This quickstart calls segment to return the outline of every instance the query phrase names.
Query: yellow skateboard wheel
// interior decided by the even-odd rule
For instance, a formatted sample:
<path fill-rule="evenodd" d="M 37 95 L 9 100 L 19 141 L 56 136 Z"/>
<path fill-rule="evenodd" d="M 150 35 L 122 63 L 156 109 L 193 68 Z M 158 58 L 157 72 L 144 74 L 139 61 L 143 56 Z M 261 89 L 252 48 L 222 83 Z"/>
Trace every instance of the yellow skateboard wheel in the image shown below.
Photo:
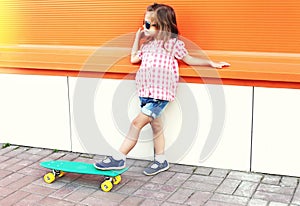
<path fill-rule="evenodd" d="M 116 185 L 120 183 L 122 179 L 121 176 L 122 175 L 119 175 L 113 178 L 113 184 Z"/>
<path fill-rule="evenodd" d="M 107 192 L 109 192 L 113 187 L 113 185 L 111 181 L 109 180 L 105 180 L 101 185 L 101 187 L 102 191 Z"/>
<path fill-rule="evenodd" d="M 49 184 L 51 184 L 54 180 L 55 182 L 55 175 L 52 173 L 46 173 L 48 174 L 44 175 L 44 181 Z"/>

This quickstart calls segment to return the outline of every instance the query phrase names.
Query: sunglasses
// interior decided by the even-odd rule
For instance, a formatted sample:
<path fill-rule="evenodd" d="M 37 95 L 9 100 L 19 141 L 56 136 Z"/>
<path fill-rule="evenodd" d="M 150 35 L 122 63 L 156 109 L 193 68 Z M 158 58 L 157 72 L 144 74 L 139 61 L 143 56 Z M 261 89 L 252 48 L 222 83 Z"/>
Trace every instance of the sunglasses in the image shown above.
<path fill-rule="evenodd" d="M 144 21 L 144 24 L 146 29 L 150 29 L 152 25 L 153 26 L 155 27 L 158 25 L 156 24 L 151 24 L 150 22 L 146 21 Z"/>

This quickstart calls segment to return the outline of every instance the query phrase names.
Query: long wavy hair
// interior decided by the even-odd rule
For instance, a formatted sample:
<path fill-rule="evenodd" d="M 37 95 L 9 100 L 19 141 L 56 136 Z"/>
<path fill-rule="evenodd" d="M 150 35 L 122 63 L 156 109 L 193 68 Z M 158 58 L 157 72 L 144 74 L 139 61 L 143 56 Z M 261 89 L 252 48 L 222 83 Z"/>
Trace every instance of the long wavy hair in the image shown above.
<path fill-rule="evenodd" d="M 153 16 L 152 18 L 153 22 L 155 22 L 158 32 L 157 37 L 159 40 L 163 40 L 164 44 L 164 46 L 166 42 L 172 38 L 176 38 L 177 39 L 179 34 L 179 30 L 178 30 L 176 17 L 174 9 L 170 6 L 168 5 L 155 3 L 147 7 L 147 12 L 153 12 Z M 147 38 L 146 43 L 147 43 L 152 40 L 153 40 L 153 37 L 149 37 L 151 38 Z"/>
<path fill-rule="evenodd" d="M 155 3 L 153 4 L 148 6 L 147 9 L 148 12 L 153 12 L 158 8 L 164 4 L 159 4 Z"/>
<path fill-rule="evenodd" d="M 179 33 L 178 27 L 177 26 L 177 22 L 175 12 L 173 8 L 167 5 L 161 5 L 161 6 L 157 8 L 154 12 L 154 21 L 155 21 L 157 25 L 157 29 L 159 30 L 157 38 L 163 40 L 165 42 L 172 38 L 177 38 Z"/>

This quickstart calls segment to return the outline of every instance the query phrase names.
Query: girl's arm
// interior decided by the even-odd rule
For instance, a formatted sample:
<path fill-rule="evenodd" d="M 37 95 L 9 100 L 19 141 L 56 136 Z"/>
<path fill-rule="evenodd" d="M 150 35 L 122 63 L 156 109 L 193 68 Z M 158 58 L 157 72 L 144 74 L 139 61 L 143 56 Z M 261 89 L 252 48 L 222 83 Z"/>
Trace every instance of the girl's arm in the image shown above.
<path fill-rule="evenodd" d="M 132 47 L 131 54 L 131 63 L 138 63 L 142 60 L 140 60 L 137 53 L 139 48 L 139 43 L 143 32 L 140 27 L 138 31 L 137 31 L 135 39 Z"/>
<path fill-rule="evenodd" d="M 196 58 L 198 57 L 193 57 L 187 54 L 188 55 L 184 56 L 182 60 L 187 64 L 193 66 L 209 66 L 215 68 L 220 68 L 230 66 L 230 64 L 226 62 L 214 62 L 210 60 L 206 59 Z"/>

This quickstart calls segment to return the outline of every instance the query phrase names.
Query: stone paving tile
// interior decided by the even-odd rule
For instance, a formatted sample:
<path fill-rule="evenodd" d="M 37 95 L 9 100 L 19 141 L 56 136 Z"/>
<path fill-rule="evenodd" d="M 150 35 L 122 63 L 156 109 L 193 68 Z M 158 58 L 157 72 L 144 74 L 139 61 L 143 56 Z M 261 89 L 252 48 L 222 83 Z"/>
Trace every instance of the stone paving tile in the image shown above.
<path fill-rule="evenodd" d="M 181 206 L 182 204 L 173 203 L 167 202 L 165 202 L 160 205 L 165 206 Z"/>
<path fill-rule="evenodd" d="M 165 183 L 168 185 L 179 186 L 183 184 L 185 181 L 189 179 L 191 175 L 189 174 L 181 173 L 177 173 Z"/>
<path fill-rule="evenodd" d="M 15 192 L 15 191 L 16 190 L 5 187 L 0 187 L 0 197 L 6 197 L 11 194 Z"/>
<path fill-rule="evenodd" d="M 200 175 L 192 175 L 189 179 L 190 181 L 199 182 L 205 183 L 208 184 L 217 185 L 221 184 L 221 183 L 223 180 L 223 178 L 217 177 L 208 176 Z"/>
<path fill-rule="evenodd" d="M 45 197 L 45 198 L 37 202 L 37 205 L 46 206 L 72 206 L 76 205 L 74 203 L 59 199 L 58 199 L 51 197 Z"/>
<path fill-rule="evenodd" d="M 183 188 L 187 188 L 201 191 L 206 192 L 213 192 L 217 189 L 218 185 L 209 184 L 200 182 L 188 181 L 186 181 L 182 186 Z"/>
<path fill-rule="evenodd" d="M 214 193 L 207 192 L 195 191 L 185 202 L 184 204 L 189 205 L 204 205 L 205 201 L 206 202 L 210 199 L 213 194 Z"/>
<path fill-rule="evenodd" d="M 72 193 L 81 187 L 79 184 L 70 183 L 72 184 L 68 184 L 56 191 L 50 195 L 49 196 L 49 197 L 53 197 L 59 199 L 64 199 Z"/>
<path fill-rule="evenodd" d="M 130 178 L 134 178 L 136 180 L 146 181 L 150 181 L 153 177 L 154 176 L 147 176 L 143 175 L 144 167 L 138 167 L 134 165 L 133 166 L 129 168 L 127 172 L 123 174 L 125 175 L 122 175 Z"/>
<path fill-rule="evenodd" d="M 8 185 L 13 183 L 19 180 L 24 177 L 24 175 L 17 173 L 13 173 L 5 177 L 0 180 L 0 185 L 1 187 L 8 186 Z"/>
<path fill-rule="evenodd" d="M 292 198 L 292 196 L 290 195 L 281 194 L 269 192 L 257 191 L 256 191 L 253 197 L 258 199 L 262 199 L 268 201 L 272 201 L 284 203 L 290 203 L 290 202 Z"/>
<path fill-rule="evenodd" d="M 271 202 L 270 201 L 269 206 L 288 206 L 288 204 L 276 202 Z"/>
<path fill-rule="evenodd" d="M 15 147 L 16 148 L 4 154 L 4 156 L 11 157 L 15 157 L 20 154 L 21 154 L 29 149 L 30 148 L 18 147 L 19 146 Z"/>
<path fill-rule="evenodd" d="M 220 185 L 217 189 L 216 192 L 218 193 L 229 194 L 233 194 L 237 189 L 241 182 L 240 180 L 229 179 L 225 179 Z"/>
<path fill-rule="evenodd" d="M 231 171 L 227 177 L 227 178 L 241 180 L 243 181 L 258 182 L 262 179 L 263 175 L 259 174 L 252 173 L 246 172 L 235 171 Z"/>
<path fill-rule="evenodd" d="M 13 173 L 11 172 L 13 171 L 3 170 L 5 169 L 0 169 L 0 177 L 1 179 Z"/>
<path fill-rule="evenodd" d="M 27 196 L 20 201 L 15 204 L 15 206 L 24 206 L 35 205 L 35 204 L 45 198 L 43 197 L 45 196 L 33 194 L 31 194 Z"/>
<path fill-rule="evenodd" d="M 9 195 L 1 200 L 0 201 L 0 205 L 7 206 L 16 204 L 18 202 L 27 196 L 31 194 L 29 192 L 21 191 L 17 191 Z"/>
<path fill-rule="evenodd" d="M 213 170 L 212 168 L 198 167 L 194 172 L 194 174 L 204 175 L 208 175 L 207 176 L 211 174 Z"/>
<path fill-rule="evenodd" d="M 28 185 L 38 179 L 40 178 L 37 177 L 29 176 L 25 176 L 23 177 L 17 181 L 14 182 L 6 186 L 6 188 L 11 188 L 9 189 L 17 190 L 22 188 Z"/>
<path fill-rule="evenodd" d="M 190 174 L 193 174 L 194 172 L 197 168 L 196 166 L 179 165 L 174 164 L 170 164 L 170 168 L 169 171 L 178 172 Z"/>
<path fill-rule="evenodd" d="M 6 170 L 12 171 L 13 172 L 17 172 L 35 163 L 33 162 L 35 161 L 29 160 L 31 161 L 27 160 L 22 160 L 18 162 L 15 162 L 17 163 L 11 165 L 7 167 L 6 166 Z"/>
<path fill-rule="evenodd" d="M 37 148 L 29 148 L 27 151 L 28 153 L 36 155 L 44 150 L 45 149 Z"/>
<path fill-rule="evenodd" d="M 262 180 L 261 182 L 267 184 L 269 184 L 278 185 L 281 180 L 281 176 L 271 175 L 265 175 Z"/>
<path fill-rule="evenodd" d="M 47 196 L 55 192 L 57 190 L 52 188 L 46 187 L 45 187 L 33 184 L 31 184 L 27 186 L 22 188 L 21 190 L 24 191 L 35 194 Z"/>
<path fill-rule="evenodd" d="M 18 158 L 24 160 L 28 159 L 29 160 L 33 162 L 40 161 L 38 160 L 42 159 L 42 156 L 28 153 L 28 151 L 25 152 L 20 154 L 16 156 Z"/>
<path fill-rule="evenodd" d="M 292 177 L 284 177 L 286 176 L 282 177 L 280 184 L 282 186 L 292 187 L 296 187 L 298 184 L 298 178 Z"/>
<path fill-rule="evenodd" d="M 144 184 L 142 188 L 147 190 L 158 191 L 164 193 L 170 194 L 174 192 L 178 189 L 178 187 L 171 185 L 159 184 L 150 182 L 145 184 Z"/>
<path fill-rule="evenodd" d="M 142 189 L 138 189 L 133 195 L 145 198 L 155 199 L 161 201 L 163 201 L 167 199 L 169 195 L 169 193 L 165 193 L 157 191 L 154 191 Z"/>
<path fill-rule="evenodd" d="M 77 158 L 78 158 L 80 154 L 76 153 L 68 153 L 62 157 L 61 160 L 64 160 L 73 161 Z"/>
<path fill-rule="evenodd" d="M 91 206 L 118 206 L 119 204 L 118 202 L 114 202 L 111 200 L 105 199 L 101 200 L 97 198 L 93 197 L 89 197 L 87 198 L 81 202 L 81 204 Z"/>
<path fill-rule="evenodd" d="M 43 159 L 40 160 L 40 162 L 45 161 L 56 160 L 61 158 L 66 155 L 64 154 L 66 153 L 60 152 L 55 152 L 51 151 L 53 152 L 47 155 L 43 155 Z"/>
<path fill-rule="evenodd" d="M 8 169 L 13 165 L 14 165 L 19 162 L 23 160 L 16 158 L 10 158 L 5 161 L 1 163 L 0 168 L 1 169 L 5 169 L 9 168 Z"/>
<path fill-rule="evenodd" d="M 223 202 L 222 200 L 222 202 L 210 200 L 203 206 L 244 206 L 236 203 L 231 203 Z"/>
<path fill-rule="evenodd" d="M 140 167 L 145 168 L 152 162 L 150 161 L 136 160 L 132 162 L 132 165 L 137 166 L 135 167 Z M 126 164 L 128 164 L 128 158 L 126 161 Z"/>
<path fill-rule="evenodd" d="M 269 201 L 258 199 L 252 199 L 248 202 L 248 206 L 267 206 L 268 202 Z"/>
<path fill-rule="evenodd" d="M 182 204 L 188 200 L 192 195 L 194 192 L 194 190 L 188 189 L 181 189 L 177 190 L 169 199 L 168 197 L 168 202 L 176 203 L 178 204 Z"/>
<path fill-rule="evenodd" d="M 49 184 L 45 183 L 42 177 L 44 176 L 40 176 L 40 178 L 30 184 L 36 185 L 40 187 L 50 188 L 56 190 L 58 190 L 65 186 L 68 183 L 66 183 L 62 181 L 57 180 L 56 179 L 55 184 Z"/>
<path fill-rule="evenodd" d="M 213 169 L 212 173 L 209 175 L 211 176 L 224 178 L 228 175 L 229 171 L 230 170 L 222 169 Z"/>
<path fill-rule="evenodd" d="M 86 175 L 79 175 L 77 176 L 73 176 L 75 180 L 71 183 L 74 183 L 78 185 L 89 187 L 91 187 L 95 189 L 99 189 L 100 187 L 100 183 L 102 182 L 98 179 L 88 179 L 84 177 Z M 72 184 L 70 183 L 72 182 L 68 183 L 68 184 Z"/>
<path fill-rule="evenodd" d="M 146 183 L 147 182 L 136 180 L 128 180 L 128 182 L 126 183 L 122 182 L 123 186 L 119 189 L 118 190 L 119 193 L 130 195 L 134 195 L 132 194 L 134 193 Z"/>
<path fill-rule="evenodd" d="M 9 158 L 10 160 L 10 157 L 0 156 L 0 163 L 7 161 Z M 0 151 L 1 151 L 1 150 L 0 149 Z"/>
<path fill-rule="evenodd" d="M 144 200 L 143 198 L 132 196 L 133 197 L 129 197 L 125 199 L 125 200 L 120 203 L 121 206 L 136 206 L 140 205 L 140 202 L 141 204 Z"/>
<path fill-rule="evenodd" d="M 5 154 L 9 153 L 9 152 L 14 150 L 18 148 L 18 146 L 15 146 L 14 145 L 1 149 L 0 150 L 0 155 L 4 155 L 5 157 Z"/>
<path fill-rule="evenodd" d="M 28 166 L 30 167 L 26 167 L 18 171 L 18 173 L 23 174 L 29 176 L 39 177 L 43 177 L 47 172 L 46 170 L 39 168 L 40 169 L 36 168 L 35 168 Z"/>
<path fill-rule="evenodd" d="M 298 187 L 297 187 L 293 197 L 292 202 L 293 204 L 297 204 L 300 205 L 300 185 L 299 183 Z"/>
<path fill-rule="evenodd" d="M 172 178 L 175 174 L 175 172 L 171 172 L 167 171 L 166 172 L 160 173 L 156 175 L 152 178 L 151 177 L 150 182 L 158 183 L 163 184 L 165 184 L 168 180 L 172 179 Z"/>
<path fill-rule="evenodd" d="M 163 201 L 159 201 L 154 199 L 146 199 L 139 205 L 142 206 L 159 206 L 163 204 Z"/>
<path fill-rule="evenodd" d="M 95 192 L 95 189 L 87 187 L 84 187 L 82 186 L 78 188 L 65 197 L 64 199 L 68 201 L 78 203 L 80 202 L 91 195 L 91 194 Z"/>
<path fill-rule="evenodd" d="M 211 200 L 214 201 L 222 202 L 231 204 L 246 205 L 247 205 L 247 204 L 249 200 L 249 198 L 245 197 L 241 197 L 232 195 L 222 194 L 215 193 L 212 197 Z"/>
<path fill-rule="evenodd" d="M 246 197 L 251 197 L 254 193 L 257 187 L 258 187 L 258 183 L 250 182 L 246 181 L 242 181 L 240 185 L 239 185 L 237 189 L 234 193 L 234 195 Z"/>
<path fill-rule="evenodd" d="M 46 157 L 53 153 L 53 150 L 49 149 L 42 149 L 42 151 L 38 152 L 37 155 L 44 157 Z"/>
<path fill-rule="evenodd" d="M 271 193 L 275 193 L 288 195 L 292 195 L 294 192 L 295 188 L 291 187 L 284 187 L 276 185 L 260 184 L 258 188 L 256 189 L 259 191 L 267 192 Z"/>
<path fill-rule="evenodd" d="M 120 203 L 128 197 L 128 195 L 122 194 L 111 192 L 106 193 L 101 191 L 102 190 L 97 190 L 97 191 L 91 194 L 90 197 L 93 197 L 97 199 L 102 201 L 103 200 L 104 200 Z"/>
<path fill-rule="evenodd" d="M 39 166 L 40 161 L 60 159 L 74 161 L 83 161 L 92 163 L 103 156 L 76 153 L 20 146 L 11 146 L 0 150 L 0 205 L 15 205 L 19 206 L 28 205 L 40 206 L 49 205 L 76 205 L 80 206 L 95 205 L 128 205 L 133 206 L 137 205 L 146 206 L 158 205 L 171 206 L 182 205 L 219 206 L 237 206 L 241 205 L 254 206 L 300 206 L 300 194 L 299 177 L 294 177 L 266 174 L 254 173 L 222 169 L 172 164 L 169 170 L 154 176 L 146 176 L 142 174 L 143 170 L 151 161 L 128 159 L 129 170 L 122 177 L 122 182 L 114 187 L 110 193 L 102 192 L 99 188 L 100 183 L 104 177 L 93 175 L 83 175 L 71 173 L 67 173 L 64 177 L 57 179 L 53 184 L 48 184 L 43 181 L 43 175 L 50 171 Z"/>

